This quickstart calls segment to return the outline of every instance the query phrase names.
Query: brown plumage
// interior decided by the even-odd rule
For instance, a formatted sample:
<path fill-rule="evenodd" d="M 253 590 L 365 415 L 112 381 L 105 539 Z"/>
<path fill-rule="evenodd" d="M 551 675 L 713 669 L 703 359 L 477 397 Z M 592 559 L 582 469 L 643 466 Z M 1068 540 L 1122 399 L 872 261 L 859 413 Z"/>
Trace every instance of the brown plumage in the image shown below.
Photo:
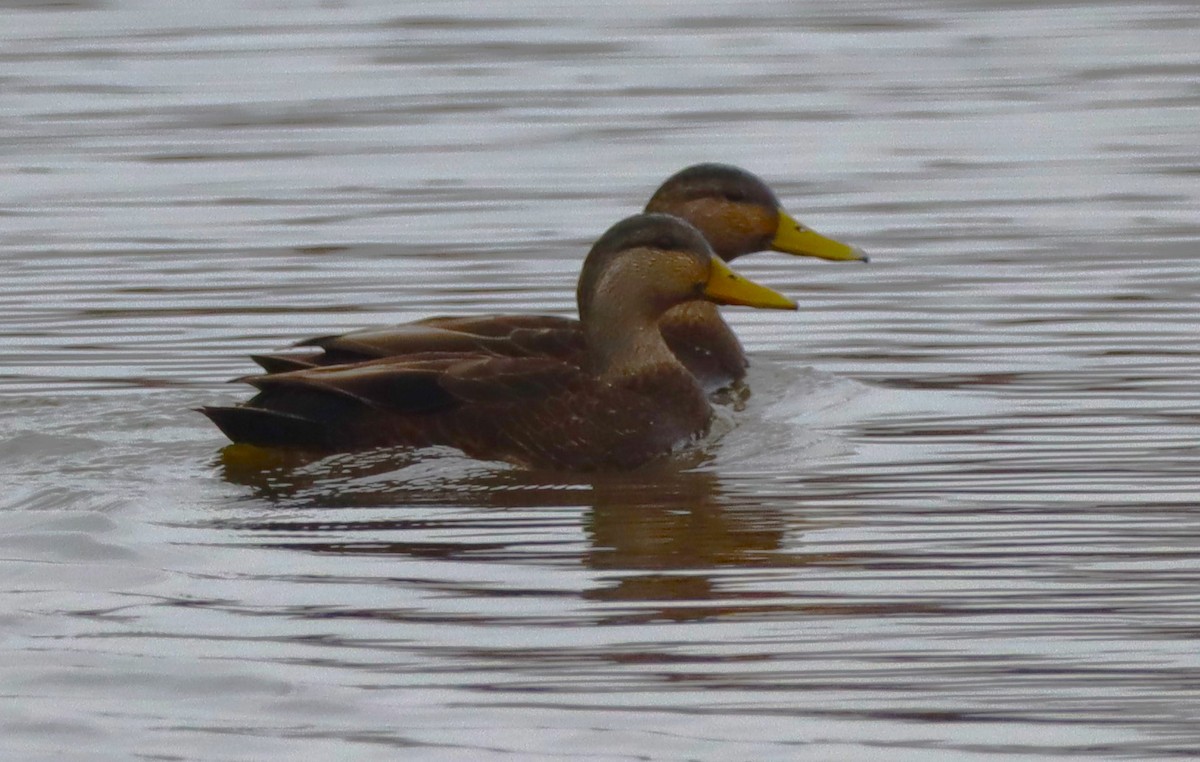
<path fill-rule="evenodd" d="M 579 321 L 565 317 L 518 315 L 487 315 L 474 317 L 434 317 L 406 324 L 305 340 L 296 346 L 319 348 L 318 352 L 258 355 L 252 358 L 269 373 L 433 351 L 475 351 L 510 357 L 546 357 L 579 362 L 584 349 Z M 862 251 L 822 237 L 798 223 L 783 211 L 774 193 L 760 178 L 740 168 L 718 164 L 699 164 L 671 176 L 653 195 L 644 211 L 674 215 L 691 223 L 704 235 L 718 257 L 728 261 L 749 253 L 770 249 L 792 254 L 837 260 L 867 260 Z M 690 302 L 665 312 L 659 323 L 668 345 L 682 363 L 711 391 L 743 378 L 747 364 L 742 345 L 711 302 Z"/>
<path fill-rule="evenodd" d="M 426 351 L 357 363 L 273 373 L 244 379 L 260 391 L 242 406 L 202 408 L 203 412 L 235 442 L 318 451 L 342 451 L 393 445 L 450 445 L 478 458 L 503 460 L 524 466 L 581 470 L 633 468 L 707 433 L 712 411 L 703 389 L 667 346 L 657 325 L 664 311 L 705 300 L 729 304 L 795 309 L 795 304 L 728 271 L 695 228 L 670 215 L 638 215 L 615 225 L 595 243 L 585 262 L 579 285 L 581 350 L 565 359 L 541 354 L 530 356 L 499 356 L 487 350 Z"/>

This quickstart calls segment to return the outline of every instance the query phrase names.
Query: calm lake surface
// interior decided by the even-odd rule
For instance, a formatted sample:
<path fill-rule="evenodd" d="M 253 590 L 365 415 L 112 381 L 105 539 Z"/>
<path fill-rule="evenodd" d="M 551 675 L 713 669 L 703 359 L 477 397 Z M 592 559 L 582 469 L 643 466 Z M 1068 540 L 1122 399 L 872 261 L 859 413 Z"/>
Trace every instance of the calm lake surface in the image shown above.
<path fill-rule="evenodd" d="M 7 759 L 835 760 L 1164 759 L 1200 756 L 1200 11 L 1192 2 L 622 2 L 616 3 L 166 2 L 2 0 L 0 17 L 0 757 Z M 767 178 L 797 218 L 873 253 L 868 266 L 761 255 L 739 261 L 740 270 L 801 300 L 800 314 L 728 310 L 753 359 L 748 403 L 723 415 L 723 434 L 680 461 L 619 478 L 526 473 L 445 453 L 385 452 L 254 470 L 223 465 L 221 434 L 191 408 L 248 396 L 225 380 L 254 371 L 246 356 L 316 335 L 446 313 L 573 312 L 574 279 L 587 245 L 677 169 L 702 160 L 739 164 Z"/>

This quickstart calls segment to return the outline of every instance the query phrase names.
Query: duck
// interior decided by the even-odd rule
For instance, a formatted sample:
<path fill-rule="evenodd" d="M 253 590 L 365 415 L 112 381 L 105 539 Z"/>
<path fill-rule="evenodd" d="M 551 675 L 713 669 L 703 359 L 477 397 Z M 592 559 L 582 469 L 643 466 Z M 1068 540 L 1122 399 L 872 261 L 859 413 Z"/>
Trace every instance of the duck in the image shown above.
<path fill-rule="evenodd" d="M 868 255 L 860 248 L 821 235 L 786 212 L 772 189 L 759 176 L 739 167 L 715 162 L 690 166 L 669 177 L 652 195 L 643 212 L 675 215 L 701 231 L 716 255 L 727 263 L 743 255 L 766 250 L 833 261 L 868 261 Z M 583 355 L 583 334 L 580 321 L 563 315 L 490 315 L 472 316 L 437 316 L 404 324 L 307 339 L 294 346 L 310 350 L 305 354 L 281 353 L 255 355 L 251 358 L 267 372 L 272 373 L 434 351 L 481 351 L 503 356 L 537 356 L 580 361 Z M 741 342 L 710 301 L 691 301 L 664 313 L 658 324 L 670 349 L 710 393 L 734 384 L 744 377 L 749 364 Z"/>
<path fill-rule="evenodd" d="M 255 397 L 240 405 L 199 408 L 234 443 L 321 453 L 354 451 L 382 447 L 452 447 L 473 458 L 506 462 L 520 467 L 574 471 L 627 470 L 661 459 L 707 434 L 714 412 L 705 389 L 669 346 L 658 323 L 672 309 L 697 302 L 793 310 L 797 303 L 732 271 L 695 227 L 670 214 L 639 214 L 616 223 L 595 242 L 583 263 L 577 293 L 583 355 L 565 359 L 546 354 L 507 356 L 483 350 L 424 351 L 351 363 L 260 374 L 242 379 L 257 390 Z"/>

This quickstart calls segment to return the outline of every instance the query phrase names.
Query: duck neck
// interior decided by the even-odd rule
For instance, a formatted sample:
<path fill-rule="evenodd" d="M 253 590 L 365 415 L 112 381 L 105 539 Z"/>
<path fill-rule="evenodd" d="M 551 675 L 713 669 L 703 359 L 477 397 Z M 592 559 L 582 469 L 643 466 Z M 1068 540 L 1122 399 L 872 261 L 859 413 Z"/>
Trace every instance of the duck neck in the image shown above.
<path fill-rule="evenodd" d="M 593 372 L 602 379 L 612 381 L 637 375 L 656 366 L 676 365 L 683 369 L 665 342 L 658 326 L 659 315 L 643 314 L 625 304 L 596 304 L 584 321 L 584 329 L 588 350 L 589 364 Z"/>

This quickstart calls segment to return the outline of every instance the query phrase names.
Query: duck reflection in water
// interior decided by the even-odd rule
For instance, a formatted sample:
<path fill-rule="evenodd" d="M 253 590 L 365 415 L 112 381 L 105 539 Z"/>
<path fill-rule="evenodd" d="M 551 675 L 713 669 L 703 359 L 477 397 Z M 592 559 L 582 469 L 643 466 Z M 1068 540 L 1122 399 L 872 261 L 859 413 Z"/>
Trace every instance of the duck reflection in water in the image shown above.
<path fill-rule="evenodd" d="M 567 476 L 563 474 L 481 466 L 465 458 L 447 456 L 440 467 L 430 467 L 431 459 L 416 457 L 397 470 L 395 452 L 383 451 L 375 458 L 336 456 L 311 464 L 248 468 L 222 464 L 225 479 L 251 488 L 260 501 L 235 504 L 235 513 L 208 524 L 245 535 L 249 531 L 258 545 L 320 553 L 521 564 L 577 563 L 596 572 L 593 584 L 581 595 L 596 602 L 664 602 L 664 606 L 604 615 L 605 621 L 628 620 L 688 619 L 721 616 L 736 609 L 712 604 L 735 594 L 722 592 L 714 580 L 730 568 L 807 564 L 805 557 L 783 551 L 785 539 L 796 531 L 798 517 L 756 497 L 730 495 L 717 475 L 703 467 L 704 453 L 697 453 L 692 463 L 663 464 L 626 474 Z M 336 514 L 336 520 L 312 518 L 314 513 Z M 586 548 L 579 549 L 579 527 L 586 534 Z"/>
<path fill-rule="evenodd" d="M 668 479 L 596 479 L 592 485 L 593 504 L 584 522 L 590 545 L 584 561 L 589 567 L 602 573 L 599 586 L 585 593 L 587 598 L 599 601 L 715 601 L 723 597 L 708 570 L 778 564 L 787 526 L 781 512 L 756 502 L 737 501 L 723 491 L 717 475 L 703 471 L 689 471 Z M 639 610 L 635 618 L 692 619 L 721 613 L 707 604 L 700 608 L 671 607 L 652 612 Z"/>

